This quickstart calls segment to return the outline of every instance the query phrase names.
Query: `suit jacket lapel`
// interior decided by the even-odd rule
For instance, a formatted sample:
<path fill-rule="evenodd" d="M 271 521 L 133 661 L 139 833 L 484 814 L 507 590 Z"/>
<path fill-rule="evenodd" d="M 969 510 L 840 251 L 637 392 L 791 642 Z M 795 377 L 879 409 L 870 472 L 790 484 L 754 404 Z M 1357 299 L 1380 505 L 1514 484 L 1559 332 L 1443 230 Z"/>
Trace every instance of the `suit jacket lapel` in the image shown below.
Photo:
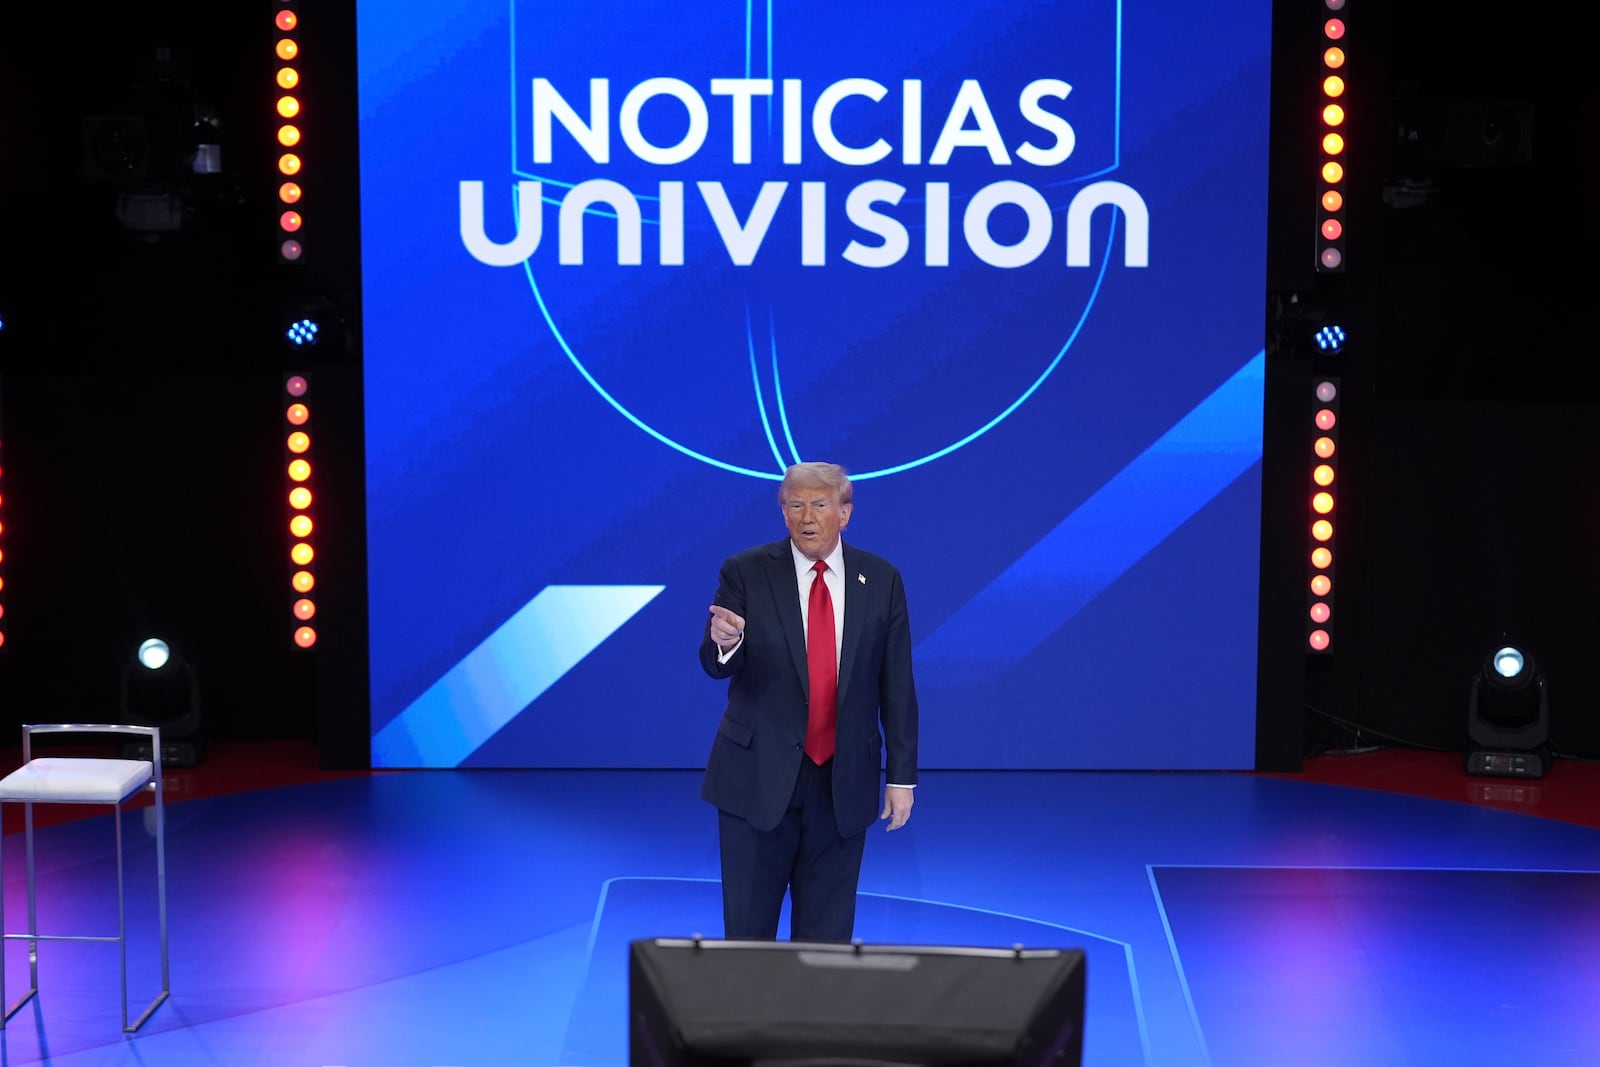
<path fill-rule="evenodd" d="M 767 571 L 775 608 L 803 688 L 809 699 L 809 681 L 804 624 L 800 609 L 798 585 L 790 543 L 786 540 L 774 545 L 769 555 Z"/>
<path fill-rule="evenodd" d="M 838 707 L 843 708 L 856 654 L 861 642 L 869 592 L 867 585 L 857 581 L 857 576 L 865 572 L 860 568 L 860 554 L 846 544 L 844 548 L 844 572 L 841 576 L 844 586 L 845 613 L 838 681 Z"/>

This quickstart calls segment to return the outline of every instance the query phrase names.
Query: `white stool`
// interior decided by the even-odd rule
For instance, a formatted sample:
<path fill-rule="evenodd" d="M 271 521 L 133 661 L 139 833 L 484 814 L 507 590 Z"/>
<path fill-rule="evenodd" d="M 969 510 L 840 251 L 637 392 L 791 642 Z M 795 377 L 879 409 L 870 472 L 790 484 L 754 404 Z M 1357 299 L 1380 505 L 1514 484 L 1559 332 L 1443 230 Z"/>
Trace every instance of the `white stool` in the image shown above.
<path fill-rule="evenodd" d="M 36 724 L 23 726 L 23 766 L 0 780 L 0 803 L 21 802 L 24 806 L 28 904 L 28 932 L 3 934 L 3 941 L 24 940 L 29 942 L 30 989 L 4 1011 L 0 1027 L 38 992 L 38 941 L 113 941 L 119 944 L 123 1032 L 135 1032 L 170 993 L 164 849 L 164 816 L 160 754 L 162 750 L 158 727 L 84 724 Z M 113 807 L 119 929 L 115 936 L 40 934 L 37 921 L 33 805 L 37 803 L 104 804 Z M 123 802 L 147 787 L 153 792 L 158 904 L 160 931 L 161 991 L 130 1027 L 128 1020 L 127 951 L 121 823 Z M 71 733 L 134 735 L 148 739 L 152 760 L 58 757 L 32 758 L 33 735 Z M 0 953 L 0 1006 L 5 1004 L 5 967 Z M 3 918 L 3 853 L 0 849 L 0 914 Z"/>

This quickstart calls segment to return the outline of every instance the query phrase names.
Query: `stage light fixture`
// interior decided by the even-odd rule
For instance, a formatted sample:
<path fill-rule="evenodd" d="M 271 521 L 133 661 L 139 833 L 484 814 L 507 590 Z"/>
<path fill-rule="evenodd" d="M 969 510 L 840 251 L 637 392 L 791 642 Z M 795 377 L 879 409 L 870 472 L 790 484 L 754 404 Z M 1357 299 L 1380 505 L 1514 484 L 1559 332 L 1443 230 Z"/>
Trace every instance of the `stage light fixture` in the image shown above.
<path fill-rule="evenodd" d="M 166 766 L 189 767 L 198 763 L 203 751 L 201 711 L 197 671 L 162 637 L 151 637 L 139 642 L 134 653 L 123 666 L 120 691 L 121 721 L 130 725 L 160 726 L 162 742 L 161 763 Z M 151 760 L 149 741 L 126 742 L 122 747 L 122 758 Z"/>
<path fill-rule="evenodd" d="M 1465 764 L 1469 774 L 1538 779 L 1547 772 L 1550 760 L 1548 687 L 1544 676 L 1527 650 L 1513 644 L 1504 644 L 1487 656 L 1475 674 L 1470 687 L 1467 718 L 1469 744 Z"/>
<path fill-rule="evenodd" d="M 170 660 L 171 656 L 170 646 L 163 640 L 159 638 L 150 638 L 142 642 L 137 649 L 136 658 L 140 665 L 149 670 L 158 671 L 165 667 Z"/>
<path fill-rule="evenodd" d="M 296 321 L 287 329 L 285 336 L 290 343 L 298 347 L 304 347 L 316 344 L 321 327 L 315 320 L 303 318 Z"/>
<path fill-rule="evenodd" d="M 349 358 L 352 353 L 352 333 L 349 320 L 339 305 L 326 295 L 318 293 L 294 295 L 278 305 L 276 320 L 281 344 L 286 351 L 296 353 L 291 360 L 303 359 L 307 350 L 315 345 L 320 361 L 335 361 Z M 281 209 L 279 224 L 283 232 L 298 230 L 303 223 L 296 209 Z"/>
<path fill-rule="evenodd" d="M 1310 564 L 1308 576 L 1307 628 L 1306 635 L 1308 650 L 1313 653 L 1327 653 L 1333 650 L 1332 601 L 1334 584 L 1332 571 L 1333 553 L 1330 547 L 1334 539 L 1338 500 L 1335 488 L 1339 427 L 1338 401 L 1340 389 L 1338 379 L 1326 378 L 1315 382 L 1312 422 L 1315 431 L 1312 442 L 1313 461 L 1309 471 L 1311 485 L 1310 508 L 1312 515 Z"/>
<path fill-rule="evenodd" d="M 276 109 L 280 122 L 276 134 L 278 147 L 289 150 L 276 155 L 280 199 L 285 206 L 297 205 L 303 196 L 299 180 L 308 162 L 306 154 L 308 137 L 314 142 L 314 131 L 302 124 L 305 111 L 303 73 L 297 64 L 300 56 L 298 0 L 279 0 L 274 20 L 278 32 L 273 47 L 275 60 L 273 88 L 278 94 Z M 302 264 L 306 251 L 302 235 L 306 219 L 300 210 L 280 210 L 277 255 L 279 264 Z"/>
<path fill-rule="evenodd" d="M 1346 220 L 1344 216 L 1345 192 L 1342 187 L 1345 177 L 1345 165 L 1337 157 L 1344 155 L 1349 147 L 1344 131 L 1350 118 L 1347 108 L 1347 83 L 1344 75 L 1331 73 L 1345 66 L 1345 53 L 1341 46 L 1328 44 L 1321 52 L 1322 65 L 1318 75 L 1323 98 L 1321 110 L 1321 179 L 1317 225 L 1316 258 L 1318 269 L 1323 272 L 1339 272 L 1345 270 L 1345 252 Z M 1324 34 L 1328 41 L 1340 41 L 1345 37 L 1346 27 L 1342 18 L 1328 18 L 1324 24 Z M 1343 12 L 1344 0 L 1324 0 L 1324 5 L 1329 12 Z"/>
<path fill-rule="evenodd" d="M 313 543 L 316 523 L 312 514 L 313 490 L 307 483 L 311 478 L 311 467 L 308 458 L 314 445 L 311 432 L 312 410 L 308 400 L 309 384 L 304 375 L 286 375 L 283 388 L 289 399 L 285 407 L 285 457 L 288 461 L 288 529 L 291 537 L 290 556 L 291 563 L 290 584 L 297 595 L 292 604 L 292 616 L 296 623 L 292 638 L 298 648 L 308 649 L 316 645 L 317 629 L 308 623 L 317 615 L 318 606 L 313 591 L 317 585 L 314 570 L 316 551 Z"/>

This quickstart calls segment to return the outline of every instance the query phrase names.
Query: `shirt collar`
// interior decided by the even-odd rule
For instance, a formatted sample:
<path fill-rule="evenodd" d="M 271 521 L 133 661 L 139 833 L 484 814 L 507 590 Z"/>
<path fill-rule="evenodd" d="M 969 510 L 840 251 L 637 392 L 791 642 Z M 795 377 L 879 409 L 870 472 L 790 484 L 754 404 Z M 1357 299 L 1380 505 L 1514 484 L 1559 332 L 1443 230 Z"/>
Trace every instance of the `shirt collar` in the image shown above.
<path fill-rule="evenodd" d="M 794 544 L 791 538 L 788 542 L 796 570 L 797 578 L 803 581 L 806 574 L 812 570 L 814 562 L 806 557 Z M 843 542 L 842 536 L 825 560 L 830 571 L 843 576 Z"/>

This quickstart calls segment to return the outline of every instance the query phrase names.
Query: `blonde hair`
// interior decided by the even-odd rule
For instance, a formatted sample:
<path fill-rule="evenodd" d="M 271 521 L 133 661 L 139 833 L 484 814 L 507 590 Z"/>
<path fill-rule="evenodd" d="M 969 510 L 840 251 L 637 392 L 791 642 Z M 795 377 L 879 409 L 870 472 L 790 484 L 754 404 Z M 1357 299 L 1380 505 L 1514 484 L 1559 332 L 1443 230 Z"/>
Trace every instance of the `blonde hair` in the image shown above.
<path fill-rule="evenodd" d="M 852 484 L 843 467 L 833 463 L 812 461 L 794 464 L 788 468 L 780 484 L 778 496 L 780 505 L 786 504 L 789 489 L 804 486 L 823 486 L 833 491 L 840 505 L 852 504 L 853 500 Z"/>

